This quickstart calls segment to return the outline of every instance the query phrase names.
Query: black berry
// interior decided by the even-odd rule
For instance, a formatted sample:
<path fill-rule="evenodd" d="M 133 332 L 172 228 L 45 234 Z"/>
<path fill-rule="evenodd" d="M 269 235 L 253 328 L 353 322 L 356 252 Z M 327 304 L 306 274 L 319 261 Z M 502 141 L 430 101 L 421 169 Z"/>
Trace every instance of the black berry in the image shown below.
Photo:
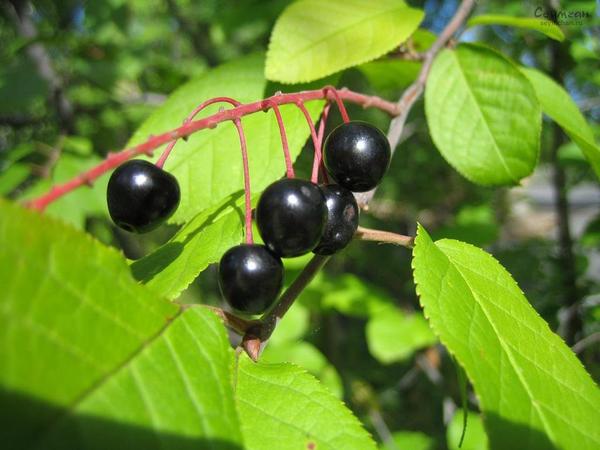
<path fill-rule="evenodd" d="M 231 248 L 222 257 L 219 266 L 219 283 L 221 291 L 230 306 L 237 311 L 250 314 L 259 314 L 267 310 L 277 298 L 282 287 L 284 269 L 280 258 L 275 255 L 264 246 L 255 244 L 243 244 Z"/>
<path fill-rule="evenodd" d="M 108 183 L 107 194 L 108 209 L 112 219 L 117 226 L 131 232 L 144 233 L 156 228 L 173 214 L 180 202 L 180 191 L 178 183 L 175 177 L 147 161 L 141 160 L 131 160 L 118 167 L 112 174 Z"/>
<path fill-rule="evenodd" d="M 314 253 L 322 255 L 331 255 L 342 249 L 348 245 L 357 229 L 359 217 L 359 209 L 354 196 L 349 190 L 339 185 L 332 184 L 320 187 L 325 197 L 328 214 L 324 231 L 318 246 L 314 249 Z"/>
<path fill-rule="evenodd" d="M 290 257 L 302 255 L 314 249 L 321 239 L 327 216 L 327 210 L 323 193 L 317 185 L 309 181 L 297 179 L 283 179 L 273 183 L 264 191 L 259 200 L 256 210 L 256 222 L 261 236 L 268 248 L 278 255 L 284 257 Z"/>
<path fill-rule="evenodd" d="M 388 168 L 390 163 L 391 153 L 389 142 L 384 134 L 377 128 L 365 122 L 353 121 L 339 125 L 333 130 L 326 139 L 324 147 L 324 163 L 328 172 L 337 183 L 354 192 L 363 192 L 371 190 L 378 185 Z"/>

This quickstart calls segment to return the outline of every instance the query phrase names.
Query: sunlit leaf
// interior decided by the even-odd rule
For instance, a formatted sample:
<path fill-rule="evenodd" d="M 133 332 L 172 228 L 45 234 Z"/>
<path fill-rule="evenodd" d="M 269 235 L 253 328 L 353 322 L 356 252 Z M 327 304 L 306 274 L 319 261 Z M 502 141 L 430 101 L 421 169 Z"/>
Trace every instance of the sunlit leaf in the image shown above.
<path fill-rule="evenodd" d="M 420 300 L 432 328 L 442 342 L 464 368 L 479 398 L 492 449 L 520 448 L 535 449 L 559 448 L 564 449 L 596 449 L 600 444 L 600 430 L 596 425 L 600 420 L 600 392 L 575 355 L 534 310 L 510 275 L 493 257 L 481 250 L 468 244 L 452 240 L 441 240 L 434 243 L 423 228 L 419 226 L 413 261 L 414 275 Z"/>
<path fill-rule="evenodd" d="M 315 0 L 300 0 L 290 4 L 278 19 L 273 30 L 270 41 L 265 72 L 268 79 L 287 83 L 307 82 L 374 59 L 392 50 L 407 39 L 417 28 L 423 17 L 423 12 L 409 7 L 401 0 L 330 0 L 326 2 Z"/>
<path fill-rule="evenodd" d="M 534 88 L 542 107 L 543 112 L 563 128 L 563 129 L 580 148 L 597 175 L 600 179 L 600 147 L 596 144 L 593 132 L 584 117 L 571 97 L 566 90 L 545 74 L 537 70 L 529 68 L 521 68 L 521 70 L 529 80 Z"/>
<path fill-rule="evenodd" d="M 446 160 L 470 181 L 485 185 L 515 184 L 533 171 L 537 163 L 540 144 L 541 120 L 541 109 L 532 86 L 513 63 L 497 52 L 481 46 L 463 44 L 454 50 L 444 50 L 435 59 L 426 88 L 425 101 L 427 120 L 434 143 Z"/>
<path fill-rule="evenodd" d="M 245 356 L 241 356 L 239 362 L 236 395 L 237 405 L 247 450 L 259 450 L 274 448 L 281 450 L 308 448 L 328 450 L 367 450 L 377 448 L 372 439 L 349 410 L 345 408 L 341 402 L 312 376 L 296 366 L 289 364 L 275 364 L 253 363 Z"/>

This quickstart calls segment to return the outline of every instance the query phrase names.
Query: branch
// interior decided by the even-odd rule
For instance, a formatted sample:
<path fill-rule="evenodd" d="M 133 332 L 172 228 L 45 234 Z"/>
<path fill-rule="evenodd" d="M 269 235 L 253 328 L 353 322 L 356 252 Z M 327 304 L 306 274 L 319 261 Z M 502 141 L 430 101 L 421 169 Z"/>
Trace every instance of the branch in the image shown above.
<path fill-rule="evenodd" d="M 243 348 L 253 361 L 257 361 L 261 351 L 273 332 L 279 320 L 281 320 L 292 305 L 296 299 L 313 279 L 318 272 L 329 260 L 330 256 L 315 255 L 300 274 L 282 295 L 275 307 L 264 315 L 257 326 L 251 327 L 245 333 L 242 343 Z"/>
<path fill-rule="evenodd" d="M 242 336 L 252 327 L 255 327 L 261 323 L 257 320 L 247 320 L 239 317 L 229 312 L 217 307 L 202 304 L 200 306 L 208 309 L 214 312 L 223 322 L 227 327 L 233 330 Z M 182 304 L 181 307 L 189 307 L 191 304 Z"/>
<path fill-rule="evenodd" d="M 391 121 L 387 136 L 392 150 L 392 156 L 399 143 L 406 120 L 410 111 L 423 92 L 433 61 L 442 48 L 444 48 L 456 32 L 463 24 L 469 15 L 475 4 L 475 0 L 463 0 L 453 17 L 436 40 L 425 54 L 423 60 L 423 64 L 417 78 L 405 91 L 397 103 L 397 109 L 399 114 Z M 356 194 L 357 204 L 365 210 L 375 193 L 377 188 L 365 193 Z"/>
<path fill-rule="evenodd" d="M 0 126 L 8 126 L 14 128 L 20 128 L 38 124 L 44 121 L 43 117 L 34 116 L 18 115 L 14 115 L 12 116 L 0 116 Z"/>
<path fill-rule="evenodd" d="M 31 208 L 43 211 L 47 205 L 67 194 L 80 186 L 92 184 L 94 180 L 132 158 L 144 154 L 151 156 L 154 150 L 174 140 L 186 137 L 200 130 L 208 128 L 215 128 L 219 123 L 227 121 L 234 121 L 244 116 L 268 109 L 271 102 L 278 105 L 326 99 L 330 101 L 335 100 L 335 95 L 329 90 L 323 89 L 284 94 L 280 93 L 266 99 L 242 105 L 222 111 L 205 118 L 187 123 L 175 129 L 156 136 L 151 137 L 143 143 L 109 155 L 103 162 L 63 184 L 56 185 L 47 193 L 30 201 L 26 205 Z M 337 92 L 341 99 L 367 107 L 375 107 L 393 116 L 399 114 L 399 105 L 374 96 L 370 96 L 345 89 L 341 89 Z"/>
<path fill-rule="evenodd" d="M 242 347 L 252 360 L 257 361 L 262 350 L 279 322 L 285 315 L 294 302 L 316 275 L 329 260 L 330 256 L 315 255 L 299 275 L 282 295 L 275 306 L 258 320 L 247 321 L 218 308 L 208 307 L 220 316 L 225 325 L 237 332 L 243 336 Z M 356 240 L 370 241 L 400 245 L 411 249 L 415 238 L 390 232 L 359 227 L 355 236 Z"/>
<path fill-rule="evenodd" d="M 359 226 L 354 237 L 357 240 L 368 241 L 372 241 L 380 243 L 385 243 L 402 246 L 410 249 L 414 247 L 414 237 L 381 230 L 377 230 L 361 227 Z"/>
<path fill-rule="evenodd" d="M 574 353 L 580 353 L 588 347 L 599 342 L 600 342 L 600 332 L 596 332 L 582 339 L 573 345 L 571 348 Z"/>

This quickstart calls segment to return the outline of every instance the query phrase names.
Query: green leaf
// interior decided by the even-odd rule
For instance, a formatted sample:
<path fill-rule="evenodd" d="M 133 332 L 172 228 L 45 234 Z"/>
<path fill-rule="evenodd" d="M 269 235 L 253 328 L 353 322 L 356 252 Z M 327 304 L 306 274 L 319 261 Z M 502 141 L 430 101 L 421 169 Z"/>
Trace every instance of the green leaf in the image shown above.
<path fill-rule="evenodd" d="M 286 314 L 284 320 L 279 321 L 273 334 L 270 338 L 261 358 L 262 362 L 274 363 L 291 362 L 307 370 L 316 377 L 340 399 L 343 395 L 343 389 L 341 380 L 336 370 L 322 353 L 314 345 L 301 340 L 308 330 L 309 322 L 309 310 L 301 304 L 296 303 Z"/>
<path fill-rule="evenodd" d="M 313 375 L 338 398 L 342 398 L 343 394 L 343 389 L 341 380 L 335 368 L 329 362 L 325 356 L 313 345 L 307 342 L 301 341 L 295 341 L 284 343 L 275 343 L 270 340 L 264 352 L 261 356 L 261 361 L 268 363 L 293 363 L 307 370 Z M 285 322 L 288 318 L 286 314 L 285 320 L 281 321 L 278 325 Z M 296 308 L 296 304 L 292 310 Z"/>
<path fill-rule="evenodd" d="M 421 67 L 421 62 L 398 59 L 385 59 L 370 62 L 360 65 L 358 68 L 365 76 L 373 88 L 383 96 L 391 98 L 392 94 L 396 96 L 397 92 L 411 84 L 417 77 Z"/>
<path fill-rule="evenodd" d="M 497 15 L 480 15 L 469 19 L 467 26 L 488 25 L 501 25 L 534 30 L 540 32 L 553 39 L 559 41 L 563 41 L 565 37 L 561 29 L 555 23 L 550 20 L 537 18 L 525 18 Z"/>
<path fill-rule="evenodd" d="M 5 115 L 12 115 L 16 113 L 30 113 L 32 117 L 39 117 L 44 115 L 44 109 L 45 99 L 49 91 L 48 84 L 36 69 L 34 61 L 24 55 L 23 57 L 10 59 L 11 63 L 9 64 L 5 61 L 0 70 L 0 98 L 3 100 L 0 103 L 0 114 Z M 6 39 L 4 44 L 8 44 L 8 39 Z"/>
<path fill-rule="evenodd" d="M 239 138 L 233 123 L 220 123 L 215 130 L 205 129 L 194 134 L 186 141 L 179 140 L 165 165 L 165 169 L 177 177 L 181 188 L 181 202 L 171 221 L 177 223 L 187 222 L 198 214 L 219 204 L 229 196 L 243 189 L 243 174 Z M 137 130 L 129 144 L 133 145 L 147 140 L 150 135 L 160 133 L 178 127 L 193 109 L 205 100 L 219 96 L 229 96 L 241 102 L 257 101 L 265 97 L 264 59 L 263 55 L 252 55 L 215 68 L 178 88 Z M 273 112 L 252 114 L 241 119 L 248 146 L 252 193 L 258 193 L 286 172 L 278 125 Z M 280 108 L 286 128 L 290 151 L 293 158 L 297 157 L 309 134 L 309 130 L 303 115 L 295 105 L 285 105 Z M 306 105 L 314 121 L 322 109 L 323 101 L 314 101 Z M 211 105 L 197 117 L 205 117 L 218 111 L 219 107 L 231 107 L 227 104 Z"/>
<path fill-rule="evenodd" d="M 210 448 L 228 450 L 241 450 L 242 431 L 249 441 L 245 448 L 286 448 L 268 443 L 270 439 L 284 437 L 287 446 L 297 446 L 311 438 L 321 448 L 373 449 L 373 442 L 348 410 L 311 376 L 295 367 L 255 365 L 247 360 L 241 362 L 237 380 L 237 400 L 244 423 L 240 425 L 234 400 L 233 353 L 223 326 L 213 313 L 200 307 L 179 308 L 153 296 L 150 290 L 134 282 L 123 257 L 76 230 L 52 219 L 0 200 L 0 281 L 4 287 L 0 311 L 0 428 L 4 447 L 10 449 L 33 448 L 122 448 L 175 449 Z M 324 417 L 336 419 L 329 423 Z M 266 430 L 272 434 L 261 437 Z"/>
<path fill-rule="evenodd" d="M 438 236 L 465 241 L 474 245 L 481 246 L 487 245 L 495 242 L 499 235 L 500 229 L 495 216 L 495 209 L 489 204 L 471 205 L 467 204 L 462 206 L 450 224 L 440 227 L 433 235 L 434 239 Z"/>
<path fill-rule="evenodd" d="M 367 343 L 371 354 L 381 363 L 388 364 L 407 359 L 417 350 L 435 343 L 436 339 L 422 315 L 418 313 L 407 315 L 394 307 L 389 307 L 379 311 L 367 322 L 366 333 Z"/>
<path fill-rule="evenodd" d="M 434 439 L 421 432 L 402 431 L 392 433 L 392 438 L 393 444 L 382 444 L 381 450 L 433 450 L 435 447 L 435 443 Z"/>
<path fill-rule="evenodd" d="M 458 241 L 444 239 L 434 243 L 424 229 L 419 226 L 413 258 L 414 277 L 421 303 L 435 333 L 464 368 L 479 398 L 492 449 L 518 448 L 537 449 L 555 448 L 580 450 L 597 448 L 600 444 L 600 430 L 596 425 L 600 420 L 600 392 L 575 355 L 534 310 L 508 272 L 491 256 L 480 249 Z"/>
<path fill-rule="evenodd" d="M 295 303 L 293 307 L 285 314 L 285 320 L 279 321 L 272 335 L 269 340 L 268 348 L 275 344 L 283 346 L 301 340 L 308 330 L 310 317 L 308 309 L 303 304 Z"/>
<path fill-rule="evenodd" d="M 8 169 L 0 173 L 0 195 L 6 195 L 10 193 L 22 183 L 31 175 L 31 171 L 27 164 L 20 163 L 16 163 L 11 165 Z"/>
<path fill-rule="evenodd" d="M 229 198 L 221 204 L 200 213 L 179 230 L 169 241 L 150 254 L 132 263 L 131 268 L 134 277 L 150 288 L 158 295 L 173 300 L 196 278 L 196 276 L 210 264 L 219 261 L 221 257 L 229 248 L 240 243 L 242 239 L 243 221 L 243 199 L 239 201 L 239 194 Z"/>
<path fill-rule="evenodd" d="M 289 5 L 278 19 L 272 33 L 268 52 L 265 72 L 268 79 L 287 83 L 294 83 L 311 81 L 342 70 L 374 59 L 392 50 L 407 39 L 417 28 L 423 17 L 423 12 L 409 7 L 402 0 L 379 0 L 375 2 L 367 0 L 332 0 L 325 2 L 314 0 L 300 0 Z"/>
<path fill-rule="evenodd" d="M 464 176 L 473 182 L 485 185 L 515 184 L 533 171 L 537 162 L 540 144 L 541 120 L 540 105 L 529 82 L 509 60 L 495 51 L 484 47 L 462 43 L 456 50 L 443 50 L 434 61 L 425 92 L 425 105 L 428 124 L 434 142 L 446 160 Z"/>
<path fill-rule="evenodd" d="M 301 369 L 290 364 L 275 364 L 253 363 L 243 354 L 239 359 L 236 393 L 237 408 L 240 417 L 245 444 L 248 450 L 278 449 L 285 450 L 312 448 L 323 450 L 367 450 L 376 448 L 375 443 L 348 409 L 330 392 L 313 377 Z"/>
<path fill-rule="evenodd" d="M 460 441 L 463 430 L 463 424 L 464 410 L 459 409 L 455 413 L 447 428 L 447 436 L 448 450 L 486 450 L 489 448 L 487 435 L 486 435 L 482 419 L 480 415 L 469 411 L 467 414 L 467 427 L 462 445 L 459 446 Z"/>
<path fill-rule="evenodd" d="M 156 448 L 177 450 L 187 448 L 241 449 L 241 434 L 233 397 L 231 366 L 233 361 L 233 353 L 222 325 L 213 313 L 201 307 L 192 307 L 173 320 L 169 327 L 132 358 L 78 401 L 52 428 L 40 441 L 44 448 L 122 448 L 126 437 L 130 448 Z M 98 420 L 115 421 L 121 426 L 134 427 L 147 431 L 142 432 L 130 430 L 125 433 L 103 432 Z"/>
<path fill-rule="evenodd" d="M 359 317 L 368 317 L 383 309 L 387 309 L 393 303 L 393 299 L 387 294 L 375 286 L 369 284 L 352 274 L 345 274 L 332 279 L 326 278 L 319 287 L 319 284 L 313 287 L 320 290 L 319 291 L 322 308 L 327 309 L 333 309 L 347 315 Z"/>
<path fill-rule="evenodd" d="M 109 175 L 105 174 L 94 181 L 93 187 L 84 186 L 75 190 L 51 203 L 45 210 L 46 213 L 62 221 L 73 225 L 80 229 L 84 229 L 86 217 L 91 216 L 109 216 L 106 204 L 106 192 Z M 25 198 L 32 198 L 47 193 L 54 184 L 65 182 L 69 180 L 101 162 L 100 158 L 96 156 L 85 156 L 69 153 L 63 153 L 53 169 L 50 178 L 41 180 L 25 193 Z"/>
<path fill-rule="evenodd" d="M 543 73 L 537 70 L 529 68 L 521 68 L 521 72 L 527 77 L 533 86 L 540 102 L 543 111 L 563 129 L 580 148 L 589 162 L 600 179 L 600 147 L 596 144 L 593 132 L 570 95 L 562 87 L 549 77 Z"/>
<path fill-rule="evenodd" d="M 132 279 L 125 261 L 116 251 L 106 248 L 90 237 L 47 217 L 0 200 L 0 284 L 3 288 L 0 305 L 0 386 L 3 391 L 17 392 L 51 404 L 58 408 L 70 408 L 79 398 L 130 357 L 150 338 L 160 332 L 177 312 L 177 306 L 156 298 Z M 28 426 L 42 427 L 54 418 L 55 414 L 45 414 L 36 410 L 30 412 Z M 30 432 L 25 423 L 16 423 L 9 429 L 12 436 L 22 439 Z"/>

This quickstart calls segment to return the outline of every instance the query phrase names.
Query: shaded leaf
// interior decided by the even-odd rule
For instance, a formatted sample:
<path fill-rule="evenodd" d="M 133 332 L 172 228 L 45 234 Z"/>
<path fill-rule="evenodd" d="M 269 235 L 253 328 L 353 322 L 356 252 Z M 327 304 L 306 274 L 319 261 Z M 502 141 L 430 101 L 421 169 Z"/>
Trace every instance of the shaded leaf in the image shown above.
<path fill-rule="evenodd" d="M 559 41 L 563 41 L 565 37 L 563 32 L 555 23 L 550 20 L 537 18 L 514 17 L 501 15 L 479 15 L 472 18 L 468 21 L 468 26 L 485 25 L 501 25 L 534 30 L 544 34 L 553 39 Z"/>
<path fill-rule="evenodd" d="M 366 332 L 367 343 L 371 354 L 382 363 L 387 364 L 407 359 L 417 350 L 435 343 L 436 339 L 422 315 L 418 312 L 408 315 L 393 307 L 388 307 L 373 315 L 367 323 Z"/>
<path fill-rule="evenodd" d="M 361 65 L 358 68 L 366 77 L 373 88 L 383 96 L 390 97 L 409 85 L 416 79 L 421 67 L 422 62 L 398 59 L 386 59 L 369 62 Z"/>
<path fill-rule="evenodd" d="M 435 448 L 435 440 L 431 437 L 421 432 L 405 431 L 400 431 L 392 433 L 392 438 L 393 444 L 382 444 L 381 450 L 431 450 Z"/>
<path fill-rule="evenodd" d="M 321 281 L 320 285 L 317 282 L 313 288 L 318 290 L 320 295 L 321 307 L 325 309 L 334 309 L 339 312 L 352 316 L 361 317 L 368 317 L 383 309 L 387 308 L 393 303 L 393 299 L 387 294 L 377 287 L 365 282 L 355 275 L 349 274 L 345 274 L 340 277 L 320 279 L 315 281 Z"/>
<path fill-rule="evenodd" d="M 30 168 L 26 164 L 18 163 L 13 164 L 7 169 L 0 173 L 0 195 L 6 195 L 10 193 L 22 183 L 30 176 L 31 172 Z"/>

